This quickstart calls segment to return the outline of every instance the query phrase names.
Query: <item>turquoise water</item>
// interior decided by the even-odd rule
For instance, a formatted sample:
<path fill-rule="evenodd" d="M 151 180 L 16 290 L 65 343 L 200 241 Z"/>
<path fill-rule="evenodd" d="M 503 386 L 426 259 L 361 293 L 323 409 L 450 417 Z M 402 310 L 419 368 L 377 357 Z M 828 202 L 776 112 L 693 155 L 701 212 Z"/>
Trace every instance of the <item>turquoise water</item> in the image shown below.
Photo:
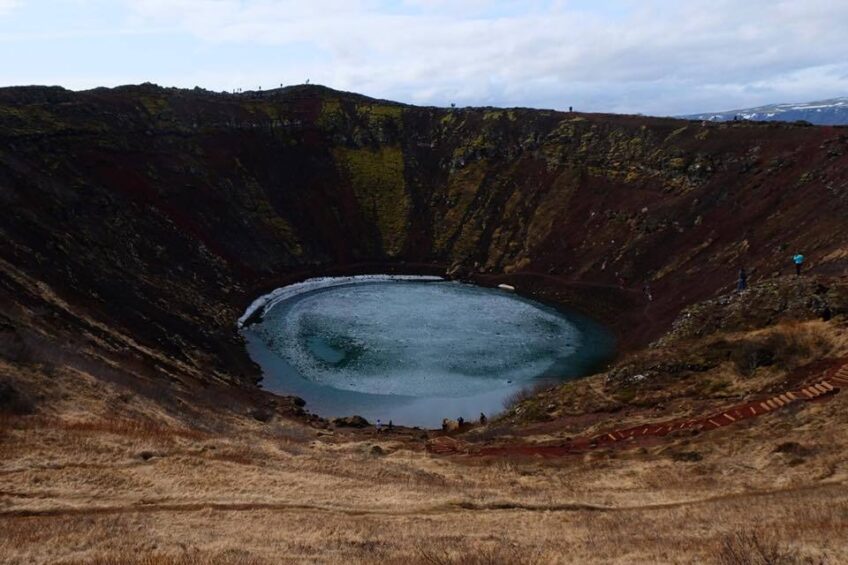
<path fill-rule="evenodd" d="M 373 276 L 309 281 L 281 289 L 261 306 L 262 320 L 243 329 L 251 357 L 264 369 L 263 387 L 276 393 L 301 395 L 307 402 L 307 409 L 325 417 L 359 414 L 372 421 L 379 419 L 397 424 L 438 427 L 443 418 L 477 419 L 481 411 L 491 416 L 502 410 L 504 401 L 522 388 L 582 376 L 609 357 L 614 347 L 612 336 L 601 327 L 582 316 L 566 313 L 504 291 L 451 282 L 426 279 L 393 280 L 387 277 Z"/>

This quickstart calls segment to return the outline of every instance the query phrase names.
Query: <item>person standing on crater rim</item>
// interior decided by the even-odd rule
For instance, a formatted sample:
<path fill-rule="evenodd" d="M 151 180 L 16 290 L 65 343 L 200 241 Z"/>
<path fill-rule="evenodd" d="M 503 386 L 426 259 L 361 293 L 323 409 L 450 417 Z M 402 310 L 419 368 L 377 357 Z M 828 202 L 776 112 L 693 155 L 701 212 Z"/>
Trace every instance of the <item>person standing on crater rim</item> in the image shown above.
<path fill-rule="evenodd" d="M 801 276 L 802 266 L 805 259 L 804 255 L 800 253 L 796 253 L 792 259 L 796 269 L 796 276 Z"/>

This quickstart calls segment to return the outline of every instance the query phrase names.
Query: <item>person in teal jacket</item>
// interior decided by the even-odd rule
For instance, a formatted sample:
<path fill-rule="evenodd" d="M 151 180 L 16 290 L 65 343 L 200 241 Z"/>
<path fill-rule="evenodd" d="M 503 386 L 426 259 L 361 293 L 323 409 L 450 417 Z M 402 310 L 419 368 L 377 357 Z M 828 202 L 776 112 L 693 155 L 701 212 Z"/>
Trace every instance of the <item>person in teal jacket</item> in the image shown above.
<path fill-rule="evenodd" d="M 796 253 L 793 257 L 793 262 L 796 268 L 796 276 L 800 276 L 805 258 L 801 253 Z"/>

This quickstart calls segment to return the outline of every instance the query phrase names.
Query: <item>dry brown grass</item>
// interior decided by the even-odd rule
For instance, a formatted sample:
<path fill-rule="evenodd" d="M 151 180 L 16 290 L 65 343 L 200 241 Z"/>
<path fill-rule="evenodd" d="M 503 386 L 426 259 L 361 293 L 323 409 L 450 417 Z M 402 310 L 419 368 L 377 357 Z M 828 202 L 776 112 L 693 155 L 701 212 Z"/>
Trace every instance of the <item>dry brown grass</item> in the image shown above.
<path fill-rule="evenodd" d="M 848 395 L 840 394 L 828 401 L 812 403 L 697 436 L 672 438 L 635 450 L 601 450 L 553 460 L 500 460 L 430 457 L 415 440 L 389 436 L 373 437 L 340 430 L 319 439 L 313 429 L 280 419 L 261 425 L 248 417 L 225 433 L 196 432 L 172 423 L 88 415 L 17 416 L 0 419 L 0 563 L 128 563 L 132 564 L 375 563 L 691 563 L 848 562 L 848 433 Z M 798 337 L 806 351 L 826 339 L 828 355 L 840 354 L 839 335 L 832 327 L 804 326 Z M 782 378 L 759 368 L 747 377 L 731 372 L 732 386 L 766 387 Z M 583 425 L 585 429 L 611 427 L 646 414 L 610 413 Z M 589 379 L 591 395 L 604 392 Z M 95 399 L 79 397 L 76 404 L 86 406 Z M 385 455 L 373 455 L 372 446 L 380 445 Z"/>
<path fill-rule="evenodd" d="M 182 437 L 168 439 L 97 433 L 72 427 L 44 428 L 24 426 L 8 430 L 12 443 L 3 442 L 6 455 L 0 465 L 0 554 L 7 563 L 187 563 L 370 562 L 407 563 L 708 562 L 717 560 L 731 535 L 755 529 L 774 533 L 784 554 L 839 562 L 848 558 L 848 470 L 843 456 L 848 440 L 836 426 L 845 424 L 844 400 L 833 400 L 753 428 L 725 428 L 715 434 L 640 451 L 603 452 L 552 461 L 436 459 L 381 439 L 388 456 L 370 455 L 371 441 L 353 440 L 307 445 L 295 456 L 269 437 L 250 434 L 196 440 Z M 807 448 L 802 464 L 792 464 L 793 455 L 776 448 L 789 439 Z M 677 463 L 668 454 L 677 448 L 702 452 L 702 461 Z M 148 461 L 139 456 L 142 450 L 155 453 Z"/>
<path fill-rule="evenodd" d="M 802 562 L 797 550 L 785 549 L 777 539 L 770 533 L 755 530 L 729 534 L 723 537 L 714 557 L 718 565 L 791 565 Z M 805 560 L 813 564 L 812 557 Z"/>
<path fill-rule="evenodd" d="M 535 397 L 540 393 L 555 387 L 550 383 L 541 382 L 534 385 L 526 386 L 513 393 L 503 401 L 503 405 L 504 409 L 508 410 L 513 408 L 525 401 Z"/>
<path fill-rule="evenodd" d="M 93 434 L 102 434 L 154 439 L 174 438 L 178 437 L 197 440 L 208 438 L 210 434 L 191 429 L 169 427 L 153 422 L 121 419 L 97 420 L 69 421 L 58 418 L 37 418 L 23 419 L 19 418 L 15 420 L 21 425 L 37 428 L 62 428 L 71 431 Z"/>
<path fill-rule="evenodd" d="M 848 330 L 834 323 L 808 321 L 784 323 L 760 330 L 711 336 L 698 341 L 687 342 L 678 348 L 659 348 L 641 353 L 623 361 L 621 365 L 627 368 L 623 375 L 605 374 L 589 377 L 528 398 L 519 405 L 521 413 L 506 419 L 512 423 L 543 421 L 560 418 L 605 413 L 616 419 L 620 427 L 640 425 L 647 419 L 667 419 L 707 413 L 787 388 L 797 372 L 802 372 L 811 364 L 848 358 Z M 610 429 L 605 417 L 597 421 L 597 426 L 588 430 L 594 433 Z M 562 428 L 569 435 L 575 435 L 583 430 Z"/>

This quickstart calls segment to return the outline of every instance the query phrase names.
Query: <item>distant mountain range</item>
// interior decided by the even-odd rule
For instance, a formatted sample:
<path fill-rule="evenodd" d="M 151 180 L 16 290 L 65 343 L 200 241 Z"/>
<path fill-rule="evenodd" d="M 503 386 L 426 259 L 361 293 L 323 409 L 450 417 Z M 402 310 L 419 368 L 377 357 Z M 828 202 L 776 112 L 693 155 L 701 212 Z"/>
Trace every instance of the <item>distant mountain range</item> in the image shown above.
<path fill-rule="evenodd" d="M 719 112 L 705 113 L 681 116 L 688 119 L 693 119 L 715 121 L 731 121 L 735 119 L 758 121 L 783 121 L 792 122 L 801 120 L 820 125 L 848 125 L 848 97 L 842 97 L 827 100 L 804 103 L 788 103 L 769 105 L 760 107 Z"/>

